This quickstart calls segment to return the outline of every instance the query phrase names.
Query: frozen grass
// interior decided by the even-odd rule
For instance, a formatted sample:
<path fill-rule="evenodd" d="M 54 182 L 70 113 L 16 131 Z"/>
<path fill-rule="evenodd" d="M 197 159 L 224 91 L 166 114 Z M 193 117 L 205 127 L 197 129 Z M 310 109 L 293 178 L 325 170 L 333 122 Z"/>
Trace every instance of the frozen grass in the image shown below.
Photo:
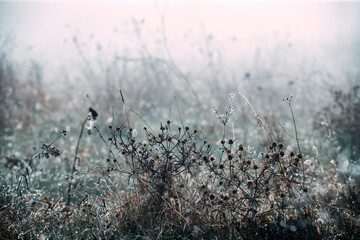
<path fill-rule="evenodd" d="M 354 239 L 359 237 L 360 218 L 359 177 L 359 98 L 357 85 L 346 90 L 325 93 L 333 97 L 330 102 L 309 106 L 314 97 L 299 89 L 283 102 L 277 91 L 287 94 L 290 83 L 278 88 L 272 82 L 259 86 L 247 80 L 252 77 L 250 73 L 245 74 L 241 93 L 230 83 L 199 87 L 172 62 L 147 54 L 148 58 L 121 57 L 123 71 L 118 70 L 129 79 L 123 78 L 121 84 L 108 76 L 107 81 L 97 81 L 88 77 L 88 90 L 69 91 L 70 85 L 55 93 L 37 78 L 24 82 L 18 79 L 11 61 L 5 57 L 1 59 L 0 84 L 1 142 L 0 235 L 1 239 L 178 239 L 334 239 Z M 83 74 L 98 73 L 95 69 L 87 69 Z M 262 77 L 261 70 L 252 74 Z M 131 75 L 133 69 L 139 69 Z M 214 114 L 210 113 L 214 105 Z"/>

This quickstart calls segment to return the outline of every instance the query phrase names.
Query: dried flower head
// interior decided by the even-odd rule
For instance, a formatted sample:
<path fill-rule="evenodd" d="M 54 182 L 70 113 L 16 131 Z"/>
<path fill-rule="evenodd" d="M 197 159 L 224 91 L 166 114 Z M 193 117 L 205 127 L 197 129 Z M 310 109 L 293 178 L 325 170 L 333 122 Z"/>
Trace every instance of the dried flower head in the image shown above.
<path fill-rule="evenodd" d="M 90 117 L 94 120 L 96 120 L 98 116 L 98 112 L 91 107 L 89 109 L 89 117 Z"/>

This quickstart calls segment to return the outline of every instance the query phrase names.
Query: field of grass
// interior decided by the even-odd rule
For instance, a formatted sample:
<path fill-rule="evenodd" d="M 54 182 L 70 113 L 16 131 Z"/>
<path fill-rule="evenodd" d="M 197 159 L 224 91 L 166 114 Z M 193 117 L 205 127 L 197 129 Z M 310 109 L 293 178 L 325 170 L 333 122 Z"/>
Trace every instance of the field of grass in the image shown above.
<path fill-rule="evenodd" d="M 267 66 L 235 70 L 226 68 L 210 54 L 219 50 L 209 47 L 202 57 L 205 64 L 182 69 L 170 56 L 161 57 L 147 50 L 143 41 L 140 57 L 125 55 L 94 60 L 87 57 L 75 36 L 73 43 L 80 57 L 77 67 L 78 79 L 68 78 L 72 72 L 63 72 L 57 83 L 49 83 L 41 76 L 41 66 L 33 63 L 25 75 L 21 70 L 21 65 L 12 59 L 12 48 L 3 40 L 0 50 L 0 239 L 360 239 L 360 150 L 360 120 L 359 66 L 351 66 L 339 72 L 311 67 L 290 73 Z M 336 84 L 332 79 L 341 77 L 344 79 Z"/>

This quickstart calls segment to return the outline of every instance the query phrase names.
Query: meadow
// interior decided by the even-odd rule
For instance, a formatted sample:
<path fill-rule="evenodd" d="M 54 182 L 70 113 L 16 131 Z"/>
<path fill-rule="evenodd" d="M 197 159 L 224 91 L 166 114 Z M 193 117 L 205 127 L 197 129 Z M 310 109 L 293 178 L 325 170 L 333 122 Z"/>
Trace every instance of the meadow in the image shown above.
<path fill-rule="evenodd" d="M 345 69 L 327 69 L 312 64 L 296 65 L 294 71 L 278 68 L 275 59 L 282 51 L 275 49 L 262 63 L 251 67 L 245 64 L 235 70 L 219 57 L 221 50 L 215 36 L 207 35 L 198 61 L 187 65 L 173 57 L 163 40 L 163 54 L 147 49 L 147 43 L 140 35 L 141 24 L 135 22 L 134 35 L 139 44 L 139 54 L 110 55 L 98 46 L 99 58 L 90 58 L 77 35 L 71 40 L 78 57 L 71 71 L 64 69 L 55 82 L 49 82 L 42 77 L 42 65 L 36 62 L 26 63 L 28 71 L 23 71 L 23 65 L 12 58 L 13 48 L 11 41 L 2 38 L 0 50 L 0 149 L 0 239 L 358 239 L 360 235 L 360 194 L 359 175 L 360 117 L 359 66 L 350 62 Z M 71 76 L 75 68 L 78 78 Z"/>

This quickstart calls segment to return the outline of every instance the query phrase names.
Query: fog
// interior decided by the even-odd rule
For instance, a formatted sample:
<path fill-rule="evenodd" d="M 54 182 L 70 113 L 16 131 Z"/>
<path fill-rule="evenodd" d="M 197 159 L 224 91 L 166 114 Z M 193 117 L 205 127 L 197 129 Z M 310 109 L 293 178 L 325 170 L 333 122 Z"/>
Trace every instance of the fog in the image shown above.
<path fill-rule="evenodd" d="M 232 91 L 242 91 L 260 112 L 268 114 L 278 110 L 279 114 L 288 114 L 281 100 L 293 94 L 299 103 L 293 107 L 303 116 L 315 114 L 332 101 L 335 90 L 347 90 L 360 82 L 360 4 L 336 2 L 298 2 L 166 1 L 70 2 L 0 2 L 0 39 L 2 55 L 14 71 L 18 83 L 30 84 L 34 82 L 41 87 L 46 99 L 53 97 L 68 99 L 64 102 L 69 109 L 48 107 L 52 114 L 79 108 L 78 101 L 82 101 L 81 106 L 91 105 L 100 108 L 106 108 L 107 115 L 121 115 L 122 110 L 118 108 L 119 88 L 123 89 L 129 103 L 149 120 L 156 124 L 164 118 L 175 118 L 174 93 L 178 94 L 184 116 L 190 124 L 208 125 L 213 106 L 225 108 L 228 103 L 228 94 Z M 206 114 L 205 119 L 199 120 L 192 114 Z M 251 113 L 249 109 L 237 114 Z M 306 123 L 307 117 L 298 120 Z M 36 102 L 34 95 L 30 100 Z"/>
<path fill-rule="evenodd" d="M 284 1 L 88 1 L 40 2 L 0 2 L 0 239 L 310 239 L 358 239 L 360 231 L 360 2 Z"/>
<path fill-rule="evenodd" d="M 70 68 L 79 56 L 73 41 L 75 37 L 89 59 L 96 59 L 100 48 L 106 56 L 121 54 L 125 51 L 132 57 L 139 56 L 140 44 L 136 36 L 136 28 L 140 29 L 141 35 L 149 51 L 160 57 L 168 57 L 164 45 L 164 36 L 171 56 L 181 68 L 187 69 L 202 61 L 201 52 L 206 52 L 206 38 L 211 37 L 215 54 L 214 59 L 219 58 L 228 69 L 251 68 L 256 64 L 278 68 L 281 72 L 285 69 L 296 71 L 300 66 L 309 65 L 329 69 L 341 69 L 353 63 L 359 64 L 360 21 L 360 3 L 312 2 L 254 2 L 180 1 L 143 1 L 99 2 L 0 2 L 0 32 L 2 40 L 10 37 L 15 40 L 13 56 L 16 61 L 36 60 L 43 68 L 46 79 L 53 79 L 60 67 Z"/>

